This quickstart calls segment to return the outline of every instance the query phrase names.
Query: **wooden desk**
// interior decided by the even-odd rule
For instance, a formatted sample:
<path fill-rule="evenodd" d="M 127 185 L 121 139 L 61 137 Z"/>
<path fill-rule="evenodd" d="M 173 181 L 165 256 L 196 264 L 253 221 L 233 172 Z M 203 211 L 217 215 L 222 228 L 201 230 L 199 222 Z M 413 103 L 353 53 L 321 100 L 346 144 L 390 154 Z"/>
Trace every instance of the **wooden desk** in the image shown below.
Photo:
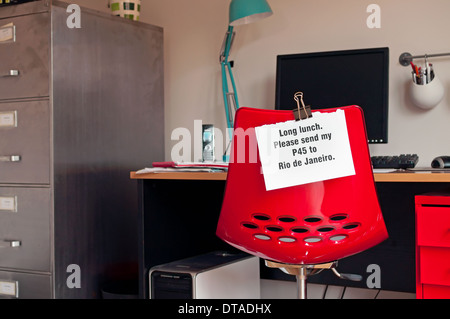
<path fill-rule="evenodd" d="M 445 183 L 450 182 L 450 171 L 438 170 L 416 170 L 412 171 L 398 171 L 386 173 L 374 173 L 375 182 L 425 182 L 425 183 L 429 182 L 433 183 L 436 182 L 440 183 L 444 182 Z"/>
<path fill-rule="evenodd" d="M 141 298 L 148 298 L 149 281 L 148 272 L 152 266 L 216 250 L 229 250 L 230 246 L 219 239 L 215 234 L 227 173 L 183 172 L 137 174 L 131 171 L 130 178 L 137 181 L 139 197 L 139 292 Z M 415 292 L 415 240 L 414 195 L 438 191 L 450 185 L 450 173 L 439 171 L 397 171 L 388 173 L 375 173 L 374 178 L 389 237 L 386 241 L 366 251 L 339 261 L 339 270 L 343 273 L 355 273 L 368 277 L 367 266 L 371 264 L 378 264 L 382 270 L 381 279 L 382 289 L 396 291 Z M 339 280 L 330 272 L 322 272 L 321 274 L 309 277 L 309 282 L 360 287 L 366 287 L 366 279 L 359 283 Z M 293 280 L 291 276 L 261 266 L 261 277 L 267 279 Z"/>
<path fill-rule="evenodd" d="M 423 171 L 398 171 L 386 173 L 379 173 L 375 172 L 374 175 L 375 182 L 450 182 L 450 169 L 448 172 L 440 170 L 433 171 L 429 170 L 425 170 Z M 207 173 L 209 172 L 178 172 L 156 173 L 152 173 L 136 174 L 136 172 L 130 172 L 130 179 L 153 179 L 176 180 L 212 180 L 225 181 L 227 177 L 227 173 L 221 172 Z"/>

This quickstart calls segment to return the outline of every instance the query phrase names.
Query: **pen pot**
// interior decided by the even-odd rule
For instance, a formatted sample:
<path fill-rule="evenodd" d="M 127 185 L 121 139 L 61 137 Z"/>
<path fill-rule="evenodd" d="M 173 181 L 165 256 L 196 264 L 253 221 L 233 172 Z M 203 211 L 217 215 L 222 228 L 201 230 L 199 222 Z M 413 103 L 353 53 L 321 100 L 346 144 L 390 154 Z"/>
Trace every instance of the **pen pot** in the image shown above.
<path fill-rule="evenodd" d="M 411 80 L 410 95 L 412 100 L 414 104 L 420 108 L 425 109 L 430 109 L 434 107 L 439 104 L 442 100 L 444 96 L 444 88 L 439 78 L 436 75 L 430 82 L 423 84 L 418 84 Z"/>
<path fill-rule="evenodd" d="M 119 16 L 125 18 L 132 20 L 138 21 L 139 20 L 141 4 L 141 0 L 125 0 L 127 1 L 119 0 L 109 0 L 109 5 L 111 9 L 113 15 Z"/>

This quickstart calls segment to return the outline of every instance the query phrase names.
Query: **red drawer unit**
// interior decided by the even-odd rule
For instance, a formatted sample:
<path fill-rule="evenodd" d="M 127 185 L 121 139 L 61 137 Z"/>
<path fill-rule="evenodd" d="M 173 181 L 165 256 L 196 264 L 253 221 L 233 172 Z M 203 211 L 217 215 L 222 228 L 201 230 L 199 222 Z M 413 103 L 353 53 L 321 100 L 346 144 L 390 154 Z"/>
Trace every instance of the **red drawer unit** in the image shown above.
<path fill-rule="evenodd" d="M 438 193 L 419 195 L 415 197 L 416 216 L 416 298 L 421 299 L 450 299 L 450 192 L 448 193 Z"/>

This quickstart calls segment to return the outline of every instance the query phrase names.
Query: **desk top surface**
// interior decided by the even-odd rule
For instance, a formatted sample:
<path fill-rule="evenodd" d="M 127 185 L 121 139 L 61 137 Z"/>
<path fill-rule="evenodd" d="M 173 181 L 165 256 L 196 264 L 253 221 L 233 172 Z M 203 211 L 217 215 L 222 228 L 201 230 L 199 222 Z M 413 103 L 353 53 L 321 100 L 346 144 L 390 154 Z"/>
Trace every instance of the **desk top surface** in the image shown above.
<path fill-rule="evenodd" d="M 428 169 L 416 169 L 412 170 L 398 170 L 386 172 L 382 172 L 374 171 L 374 176 L 375 182 L 450 182 L 450 170 Z M 130 172 L 130 179 L 155 179 L 178 180 L 213 180 L 224 181 L 227 177 L 227 172 L 216 172 L 212 173 L 206 172 L 164 172 L 152 173 L 136 174 L 136 172 Z"/>

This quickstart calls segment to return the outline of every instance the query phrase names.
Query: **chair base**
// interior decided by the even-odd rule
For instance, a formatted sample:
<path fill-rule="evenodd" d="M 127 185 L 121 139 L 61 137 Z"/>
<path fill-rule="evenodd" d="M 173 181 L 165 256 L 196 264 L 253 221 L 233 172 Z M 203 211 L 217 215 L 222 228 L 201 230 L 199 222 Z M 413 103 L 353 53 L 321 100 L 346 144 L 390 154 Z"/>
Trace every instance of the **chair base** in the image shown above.
<path fill-rule="evenodd" d="M 307 299 L 306 282 L 307 276 L 314 275 L 319 273 L 325 269 L 331 269 L 336 276 L 342 279 L 353 281 L 362 281 L 362 276 L 355 274 L 349 274 L 339 273 L 336 269 L 338 262 L 336 261 L 320 264 L 289 264 L 281 263 L 265 260 L 265 265 L 270 268 L 278 268 L 284 272 L 288 274 L 296 276 L 297 286 L 297 293 L 299 299 Z"/>
<path fill-rule="evenodd" d="M 307 297 L 306 280 L 308 276 L 320 273 L 323 269 L 334 269 L 337 265 L 337 261 L 321 264 L 314 264 L 310 265 L 302 264 L 289 264 L 281 263 L 265 260 L 265 265 L 270 268 L 278 268 L 285 273 L 296 276 L 297 288 L 297 294 L 299 299 L 306 299 Z"/>

